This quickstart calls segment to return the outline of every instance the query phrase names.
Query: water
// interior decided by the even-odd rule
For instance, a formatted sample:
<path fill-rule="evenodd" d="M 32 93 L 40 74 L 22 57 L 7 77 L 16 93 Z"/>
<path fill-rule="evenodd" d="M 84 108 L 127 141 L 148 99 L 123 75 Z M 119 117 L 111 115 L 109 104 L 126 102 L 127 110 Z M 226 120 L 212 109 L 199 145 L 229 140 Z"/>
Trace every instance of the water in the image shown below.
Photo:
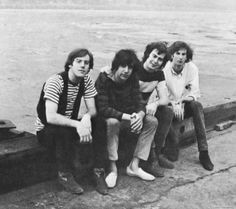
<path fill-rule="evenodd" d="M 236 81 L 236 15 L 234 11 L 220 11 L 219 9 L 209 10 L 205 9 L 203 10 L 197 9 L 190 11 L 170 11 L 166 10 L 162 11 L 158 10 L 153 11 L 145 10 L 141 11 L 135 10 L 131 11 L 127 10 L 110 10 L 61 10 L 42 10 L 38 9 L 30 10 L 12 9 L 0 9 L 0 32 L 1 36 L 0 43 L 0 61 L 1 65 L 0 88 L 1 101 L 0 112 L 1 118 L 7 118 L 17 122 L 24 129 L 32 131 L 35 112 L 35 108 L 42 83 L 53 73 L 62 71 L 66 57 L 71 50 L 77 47 L 87 47 L 92 51 L 95 57 L 95 65 L 92 74 L 93 78 L 96 78 L 99 68 L 110 63 L 113 56 L 116 51 L 122 48 L 132 48 L 136 50 L 140 59 L 147 43 L 154 41 L 163 40 L 171 42 L 178 40 L 189 42 L 195 51 L 194 60 L 199 67 L 201 76 L 207 76 L 211 78 L 217 78 L 221 77 L 232 81 Z M 233 90 L 232 94 L 236 94 Z"/>

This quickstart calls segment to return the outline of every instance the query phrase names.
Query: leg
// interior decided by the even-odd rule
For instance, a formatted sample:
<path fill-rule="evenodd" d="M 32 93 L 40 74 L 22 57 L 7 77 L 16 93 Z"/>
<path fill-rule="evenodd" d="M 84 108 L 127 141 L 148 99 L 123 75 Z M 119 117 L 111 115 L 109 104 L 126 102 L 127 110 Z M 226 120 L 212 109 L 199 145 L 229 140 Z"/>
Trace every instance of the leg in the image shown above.
<path fill-rule="evenodd" d="M 185 112 L 187 117 L 189 115 L 193 117 L 193 121 L 195 129 L 199 153 L 200 151 L 199 158 L 200 162 L 205 169 L 208 170 L 213 170 L 214 166 L 211 161 L 208 152 L 208 146 L 206 136 L 205 124 L 204 117 L 203 108 L 201 103 L 197 101 L 193 101 L 189 102 L 186 102 L 185 107 Z"/>
<path fill-rule="evenodd" d="M 108 190 L 107 185 L 105 181 L 105 165 L 107 158 L 107 151 L 106 132 L 106 123 L 104 119 L 99 117 L 94 117 L 96 118 L 92 118 L 92 131 L 93 141 L 94 161 L 93 178 L 95 183 L 96 189 L 99 193 L 104 195 L 108 194 Z"/>
<path fill-rule="evenodd" d="M 164 147 L 167 136 L 168 133 L 172 123 L 174 116 L 174 114 L 171 108 L 167 106 L 159 106 L 155 115 L 155 116 L 158 120 L 159 123 L 157 129 L 154 139 L 155 140 L 157 153 L 160 153 L 161 149 Z"/>
<path fill-rule="evenodd" d="M 172 169 L 174 168 L 174 166 L 162 153 L 161 155 L 161 151 L 164 146 L 165 145 L 168 133 L 170 130 L 172 122 L 174 117 L 174 113 L 170 107 L 166 106 L 159 106 L 155 115 L 155 116 L 158 120 L 159 123 L 157 129 L 155 136 L 156 149 L 157 157 L 159 163 L 162 167 Z"/>
<path fill-rule="evenodd" d="M 146 115 L 143 122 L 143 127 L 138 139 L 134 153 L 134 156 L 130 164 L 127 168 L 127 174 L 131 176 L 137 176 L 144 180 L 154 180 L 155 178 L 154 176 L 144 171 L 139 167 L 139 163 L 140 159 L 146 161 L 148 158 L 153 140 L 154 139 L 154 135 L 156 131 L 157 125 L 157 120 L 156 118 L 152 116 Z"/>
<path fill-rule="evenodd" d="M 165 146 L 164 151 L 165 156 L 171 161 L 173 161 L 173 162 L 178 160 L 179 150 L 179 140 L 174 128 L 173 125 L 171 125 L 168 133 Z"/>
<path fill-rule="evenodd" d="M 107 144 L 108 158 L 110 163 L 109 168 L 110 170 L 108 175 L 106 179 L 106 182 L 109 188 L 112 188 L 116 186 L 116 182 L 118 174 L 116 163 L 116 162 L 118 159 L 118 152 L 119 138 L 120 128 L 121 122 L 114 118 L 108 118 L 110 119 L 106 119 L 107 131 Z"/>
<path fill-rule="evenodd" d="M 71 128 L 53 125 L 47 125 L 38 136 L 45 138 L 42 140 L 51 140 L 52 144 L 56 145 L 55 146 L 55 155 L 57 164 L 58 172 L 58 179 L 60 184 L 67 190 L 68 190 L 73 193 L 79 194 L 83 193 L 83 189 L 76 183 L 72 174 L 71 175 L 72 169 L 72 163 L 74 156 L 74 149 L 76 141 L 80 138 L 79 137 L 75 129 Z"/>
<path fill-rule="evenodd" d="M 204 117 L 203 108 L 201 103 L 197 101 L 192 101 L 190 102 L 186 102 L 185 105 L 185 116 L 187 117 L 192 116 L 195 129 L 198 146 L 198 150 L 201 151 L 203 151 L 208 150 L 208 146 L 206 138 L 205 122 Z"/>

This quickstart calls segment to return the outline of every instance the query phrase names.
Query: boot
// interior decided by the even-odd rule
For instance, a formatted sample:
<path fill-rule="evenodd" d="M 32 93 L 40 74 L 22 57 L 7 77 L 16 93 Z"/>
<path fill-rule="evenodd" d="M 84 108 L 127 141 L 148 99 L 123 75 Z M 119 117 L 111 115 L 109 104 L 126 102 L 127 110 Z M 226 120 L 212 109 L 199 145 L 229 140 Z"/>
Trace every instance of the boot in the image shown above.
<path fill-rule="evenodd" d="M 212 171 L 214 167 L 213 163 L 211 161 L 207 150 L 203 151 L 200 151 L 199 158 L 201 165 L 202 163 L 203 168 L 205 168 L 207 170 Z"/>
<path fill-rule="evenodd" d="M 105 181 L 105 172 L 103 168 L 94 168 L 94 169 L 93 173 L 96 186 L 96 188 L 97 192 L 103 195 L 107 195 L 108 193 L 108 187 Z"/>
<path fill-rule="evenodd" d="M 173 162 L 178 161 L 179 153 L 179 148 L 177 147 L 175 148 L 166 148 L 164 151 L 165 157 L 169 160 Z"/>
<path fill-rule="evenodd" d="M 156 177 L 164 177 L 164 172 L 163 168 L 161 168 L 158 162 L 158 158 L 156 153 L 155 148 L 151 148 L 150 152 L 149 157 L 146 168 L 145 167 L 145 171 L 155 176 Z"/>
<path fill-rule="evenodd" d="M 165 157 L 162 153 L 161 155 L 160 153 L 158 161 L 160 166 L 164 168 L 171 169 L 175 168 L 174 167 L 174 164 L 166 158 Z"/>
<path fill-rule="evenodd" d="M 58 182 L 68 191 L 74 194 L 82 194 L 84 191 L 82 187 L 76 182 L 72 174 L 68 172 L 60 172 L 59 170 L 58 175 Z"/>

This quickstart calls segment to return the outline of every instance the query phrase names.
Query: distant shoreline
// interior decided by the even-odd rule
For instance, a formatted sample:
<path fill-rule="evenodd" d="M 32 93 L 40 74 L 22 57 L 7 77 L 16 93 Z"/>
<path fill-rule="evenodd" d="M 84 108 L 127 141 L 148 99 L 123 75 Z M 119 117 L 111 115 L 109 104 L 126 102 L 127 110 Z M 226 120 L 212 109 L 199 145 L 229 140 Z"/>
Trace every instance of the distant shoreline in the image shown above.
<path fill-rule="evenodd" d="M 80 0 L 68 0 L 64 1 L 56 0 L 52 0 L 48 1 L 44 0 L 34 0 L 33 2 L 30 0 L 20 0 L 16 1 L 12 0 L 0 0 L 0 9 L 59 9 L 94 10 L 122 10 L 155 11 L 186 11 L 190 12 L 195 11 L 218 12 L 231 12 L 236 11 L 236 2 L 233 0 L 223 0 L 225 1 L 217 0 L 184 0 L 180 1 L 168 0 L 148 0 L 144 1 L 136 0 L 121 0 L 117 1 L 113 0 L 86 0 L 88 1 Z"/>

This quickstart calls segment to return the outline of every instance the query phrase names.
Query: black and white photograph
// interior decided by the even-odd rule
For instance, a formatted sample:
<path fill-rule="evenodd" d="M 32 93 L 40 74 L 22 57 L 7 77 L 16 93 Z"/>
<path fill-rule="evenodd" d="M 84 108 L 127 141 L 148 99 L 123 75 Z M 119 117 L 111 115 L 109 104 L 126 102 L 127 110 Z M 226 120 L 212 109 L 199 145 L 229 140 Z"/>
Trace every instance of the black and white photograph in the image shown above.
<path fill-rule="evenodd" d="M 0 0 L 0 64 L 1 68 L 0 85 L 0 209 L 236 209 L 236 47 L 236 0 L 230 0 L 82 0 Z"/>

